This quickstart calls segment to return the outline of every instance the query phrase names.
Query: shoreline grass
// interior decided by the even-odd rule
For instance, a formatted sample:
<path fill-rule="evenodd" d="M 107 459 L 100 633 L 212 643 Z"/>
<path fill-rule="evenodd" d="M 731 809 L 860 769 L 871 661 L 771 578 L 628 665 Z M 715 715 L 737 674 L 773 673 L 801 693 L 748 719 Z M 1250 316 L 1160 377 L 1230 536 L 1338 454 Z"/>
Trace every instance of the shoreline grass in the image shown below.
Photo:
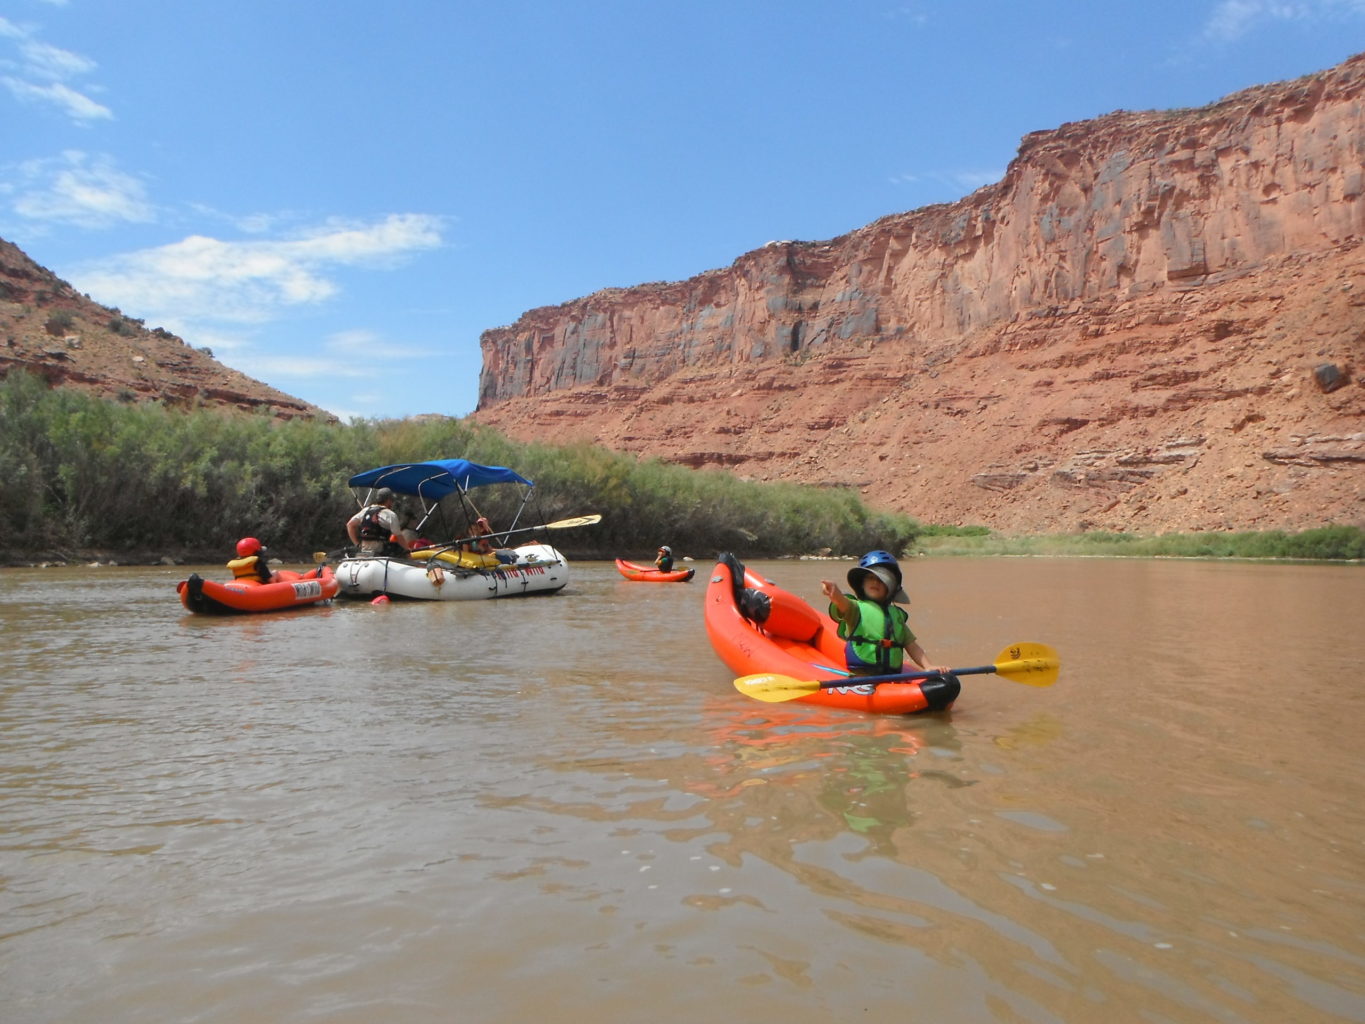
<path fill-rule="evenodd" d="M 929 528 L 914 540 L 913 553 L 949 557 L 1069 557 L 1207 559 L 1227 560 L 1360 563 L 1365 560 L 1365 529 L 1349 526 L 1326 526 L 1290 533 L 1282 530 L 1217 533 L 1167 534 L 1146 536 L 1140 534 L 1091 532 L 1076 534 L 1020 536 L 997 535 L 976 527 L 967 532 Z"/>

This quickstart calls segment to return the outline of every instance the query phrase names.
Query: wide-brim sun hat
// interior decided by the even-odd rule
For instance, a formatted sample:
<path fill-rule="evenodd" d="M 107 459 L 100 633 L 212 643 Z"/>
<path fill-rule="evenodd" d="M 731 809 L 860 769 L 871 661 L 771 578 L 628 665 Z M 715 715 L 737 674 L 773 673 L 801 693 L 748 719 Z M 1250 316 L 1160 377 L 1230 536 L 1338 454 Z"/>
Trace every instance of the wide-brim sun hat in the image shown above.
<path fill-rule="evenodd" d="M 865 599 L 863 584 L 867 576 L 874 575 L 885 585 L 892 603 L 909 604 L 910 600 L 902 586 L 900 578 L 888 567 L 879 565 L 868 568 L 857 566 L 849 570 L 847 576 L 849 585 L 858 596 Z"/>

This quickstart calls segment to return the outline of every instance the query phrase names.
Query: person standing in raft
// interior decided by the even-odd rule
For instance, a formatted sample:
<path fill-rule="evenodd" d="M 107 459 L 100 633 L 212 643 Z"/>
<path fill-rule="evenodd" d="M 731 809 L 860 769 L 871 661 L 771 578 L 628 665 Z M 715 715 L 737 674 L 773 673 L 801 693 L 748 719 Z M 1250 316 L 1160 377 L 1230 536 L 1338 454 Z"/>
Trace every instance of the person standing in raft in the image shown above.
<path fill-rule="evenodd" d="M 674 561 L 671 548 L 667 545 L 659 547 L 655 563 L 655 567 L 662 572 L 667 572 L 672 570 L 674 565 Z"/>
<path fill-rule="evenodd" d="M 395 499 L 393 491 L 387 487 L 378 489 L 375 495 L 375 502 L 363 508 L 348 520 L 346 527 L 351 543 L 357 545 L 361 554 L 374 556 L 394 554 L 401 555 L 409 549 L 409 543 L 403 535 L 399 518 L 393 507 Z"/>
<path fill-rule="evenodd" d="M 232 571 L 234 580 L 244 580 L 262 583 L 272 583 L 274 576 L 264 556 L 267 550 L 256 537 L 246 537 L 238 541 L 236 547 L 237 557 L 227 563 L 227 567 Z"/>
<path fill-rule="evenodd" d="M 821 580 L 821 589 L 830 602 L 829 614 L 838 624 L 838 636 L 846 640 L 845 655 L 848 670 L 854 675 L 891 675 L 902 671 L 903 655 L 907 655 L 919 669 L 946 675 L 952 671 L 948 666 L 930 666 L 924 650 L 908 627 L 908 614 L 898 604 L 909 604 L 909 599 L 902 586 L 902 574 L 897 560 L 889 552 L 878 550 L 866 554 L 846 576 L 854 594 L 845 594 L 831 581 Z"/>

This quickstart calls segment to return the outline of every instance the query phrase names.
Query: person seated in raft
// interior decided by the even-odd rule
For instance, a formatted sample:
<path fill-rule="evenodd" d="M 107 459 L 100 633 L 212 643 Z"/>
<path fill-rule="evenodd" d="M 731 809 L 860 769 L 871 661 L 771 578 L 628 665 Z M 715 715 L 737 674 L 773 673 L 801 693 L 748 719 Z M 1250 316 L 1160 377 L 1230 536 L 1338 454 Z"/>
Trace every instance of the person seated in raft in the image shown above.
<path fill-rule="evenodd" d="M 831 581 L 821 580 L 821 590 L 830 601 L 829 614 L 838 624 L 838 636 L 846 640 L 845 657 L 848 670 L 854 675 L 888 675 L 902 672 L 903 655 L 907 655 L 920 670 L 944 674 L 952 672 L 948 666 L 930 666 L 925 652 L 908 626 L 908 613 L 896 604 L 909 604 L 909 599 L 902 586 L 902 574 L 897 560 L 889 552 L 878 550 L 867 553 L 846 575 L 853 594 L 845 594 Z"/>
<path fill-rule="evenodd" d="M 236 547 L 237 557 L 227 563 L 227 567 L 233 572 L 234 580 L 248 580 L 261 583 L 271 583 L 275 578 L 264 557 L 267 550 L 256 537 L 246 537 L 238 541 Z"/>
<path fill-rule="evenodd" d="M 511 564 L 516 562 L 518 557 L 515 551 L 495 548 L 491 538 L 493 533 L 489 520 L 485 517 L 479 517 L 474 524 L 471 538 L 460 545 L 460 551 L 481 555 L 493 555 L 500 564 Z"/>
<path fill-rule="evenodd" d="M 416 517 L 409 517 L 408 526 L 401 531 L 403 538 L 408 542 L 407 546 L 410 551 L 419 550 L 433 546 L 434 542 L 427 538 L 421 536 L 416 528 L 417 524 Z"/>
<path fill-rule="evenodd" d="M 399 518 L 393 507 L 395 500 L 394 491 L 385 487 L 376 491 L 374 503 L 367 505 L 349 519 L 345 527 L 352 544 L 357 546 L 362 555 L 382 556 L 387 555 L 403 555 L 411 546 L 403 535 Z"/>
<path fill-rule="evenodd" d="M 674 561 L 671 549 L 668 545 L 658 547 L 658 554 L 655 560 L 655 567 L 661 571 L 666 572 L 673 570 L 674 565 Z"/>

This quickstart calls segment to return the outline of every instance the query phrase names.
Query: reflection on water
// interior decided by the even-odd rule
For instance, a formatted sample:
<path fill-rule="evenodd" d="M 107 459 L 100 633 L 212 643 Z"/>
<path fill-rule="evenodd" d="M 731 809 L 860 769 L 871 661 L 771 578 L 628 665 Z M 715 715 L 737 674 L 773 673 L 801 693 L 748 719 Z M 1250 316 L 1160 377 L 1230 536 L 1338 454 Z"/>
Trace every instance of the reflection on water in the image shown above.
<path fill-rule="evenodd" d="M 977 665 L 1014 640 L 1044 640 L 1063 654 L 1061 680 L 1046 690 L 975 676 L 950 714 L 899 719 L 744 700 L 708 647 L 700 619 L 702 584 L 630 585 L 608 564 L 576 566 L 572 586 L 556 597 L 463 604 L 349 604 L 256 618 L 192 618 L 181 613 L 171 570 L 17 571 L 0 574 L 0 618 L 11 641 L 0 655 L 0 975 L 11 1021 L 435 1021 L 483 1021 L 737 1018 L 749 1021 L 1365 1021 L 1362 853 L 1365 825 L 1357 748 L 1365 718 L 1358 680 L 1365 576 L 1356 568 L 1069 560 L 919 561 L 911 565 L 914 625 L 934 658 Z M 758 570 L 813 598 L 827 563 L 765 563 Z"/>

